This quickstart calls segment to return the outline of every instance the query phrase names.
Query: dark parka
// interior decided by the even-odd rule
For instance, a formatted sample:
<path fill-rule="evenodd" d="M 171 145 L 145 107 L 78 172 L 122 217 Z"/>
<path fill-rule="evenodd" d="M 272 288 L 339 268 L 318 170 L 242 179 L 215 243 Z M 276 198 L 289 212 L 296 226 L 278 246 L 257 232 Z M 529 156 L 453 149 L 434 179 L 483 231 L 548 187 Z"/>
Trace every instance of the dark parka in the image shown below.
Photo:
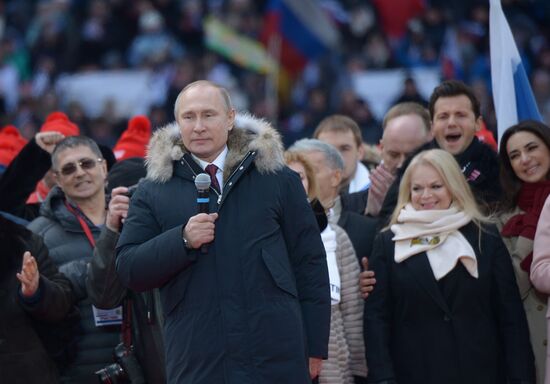
<path fill-rule="evenodd" d="M 330 314 L 330 302 L 327 270 L 324 250 L 317 225 L 298 176 L 284 166 L 282 146 L 278 134 L 266 122 L 240 115 L 228 137 L 228 154 L 225 162 L 223 195 L 219 197 L 210 189 L 210 212 L 218 211 L 214 241 L 208 245 L 208 254 L 201 254 L 199 250 L 187 250 L 182 239 L 182 231 L 189 218 L 197 214 L 195 174 L 203 172 L 182 145 L 178 126 L 173 124 L 159 131 L 152 139 L 148 159 L 148 180 L 141 183 L 133 198 L 118 245 L 117 270 L 122 281 L 134 290 L 141 291 L 159 287 L 165 318 L 164 330 L 168 382 L 189 384 L 232 383 L 237 384 L 310 383 L 308 372 L 308 356 L 323 357 L 327 355 Z"/>
<path fill-rule="evenodd" d="M 70 280 L 78 300 L 78 307 L 81 317 L 79 333 L 74 360 L 62 374 L 63 382 L 83 384 L 98 382 L 94 372 L 108 365 L 113 363 L 113 349 L 120 341 L 120 326 L 113 326 L 95 327 L 92 304 L 86 293 L 86 281 L 87 265 L 91 260 L 93 253 L 93 249 L 77 219 L 65 206 L 65 196 L 62 190 L 56 185 L 50 192 L 41 207 L 40 216 L 31 222 L 27 228 L 42 236 L 52 259 L 58 267 Z M 89 220 L 85 218 L 95 240 L 99 239 L 100 229 Z"/>
<path fill-rule="evenodd" d="M 479 278 L 473 278 L 459 262 L 451 272 L 440 280 L 436 281 L 425 252 L 411 257 L 400 263 L 394 262 L 394 250 L 393 233 L 388 230 L 377 237 L 370 263 L 376 274 L 377 284 L 366 302 L 367 358 L 369 369 L 368 383 L 392 382 L 412 384 L 473 384 L 534 383 L 534 362 L 525 315 L 515 279 L 510 257 L 495 227 L 489 226 L 482 231 L 471 222 L 460 230 L 475 251 L 478 264 Z"/>
<path fill-rule="evenodd" d="M 0 382 L 5 383 L 21 384 L 36 383 L 53 384 L 58 382 L 58 376 L 55 364 L 46 351 L 36 327 L 47 331 L 51 324 L 62 319 L 73 305 L 74 298 L 72 294 L 70 282 L 58 272 L 53 262 L 49 259 L 47 250 L 39 236 L 35 235 L 23 227 L 8 220 L 0 215 L 0 244 L 2 244 L 0 254 Z M 24 300 L 20 293 L 20 283 L 15 274 L 20 271 L 24 251 L 30 251 L 37 262 L 40 275 L 38 294 L 30 301 Z"/>

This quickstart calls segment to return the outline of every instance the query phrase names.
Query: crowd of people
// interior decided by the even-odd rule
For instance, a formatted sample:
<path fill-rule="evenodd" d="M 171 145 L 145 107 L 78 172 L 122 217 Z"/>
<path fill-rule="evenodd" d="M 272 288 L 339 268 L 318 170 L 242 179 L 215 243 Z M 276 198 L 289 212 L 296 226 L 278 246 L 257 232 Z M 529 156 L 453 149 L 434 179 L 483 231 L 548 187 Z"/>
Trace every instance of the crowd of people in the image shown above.
<path fill-rule="evenodd" d="M 135 116 L 118 146 L 118 160 L 112 150 L 79 133 L 78 126 L 59 110 L 50 114 L 39 131 L 7 165 L 0 178 L 2 235 L 10 255 L 3 262 L 2 283 L 19 304 L 6 311 L 0 367 L 13 382 L 91 383 L 125 379 L 133 383 L 269 382 L 324 383 L 546 383 L 550 376 L 546 376 L 548 232 L 546 226 L 550 186 L 550 127 L 538 121 L 524 121 L 505 130 L 498 151 L 476 138 L 482 120 L 479 103 L 472 88 L 457 80 L 444 81 L 433 90 L 427 109 L 415 102 L 398 103 L 386 113 L 379 153 L 367 157 L 359 125 L 350 117 L 334 114 L 321 121 L 311 137 L 299 140 L 285 150 L 279 133 L 269 123 L 250 114 L 235 113 L 228 90 L 205 79 L 188 84 L 177 97 L 174 110 L 175 121 L 154 132 L 148 140 L 132 140 L 132 125 L 149 122 L 145 116 Z M 6 333 L 15 320 L 23 331 Z M 196 183 L 203 177 L 210 181 L 206 190 Z M 18 364 L 8 363 L 19 355 Z"/>
<path fill-rule="evenodd" d="M 11 383 L 217 383 L 440 384 L 484 383 L 550 384 L 550 360 L 547 356 L 550 241 L 550 126 L 530 119 L 507 128 L 497 147 L 480 134 L 485 123 L 492 127 L 490 103 L 476 81 L 487 85 L 483 63 L 487 6 L 471 2 L 410 2 L 401 24 L 387 20 L 386 0 L 322 2 L 347 37 L 342 62 L 312 61 L 296 84 L 290 105 L 275 122 L 265 100 L 261 76 L 248 73 L 203 50 L 201 19 L 213 12 L 247 35 L 258 35 L 264 3 L 245 0 L 195 2 L 141 1 L 131 8 L 126 1 L 93 0 L 73 13 L 75 5 L 67 1 L 5 3 L 5 28 L 3 77 L 17 66 L 19 99 L 4 98 L 6 126 L 0 132 L 0 238 L 5 246 L 0 262 L 0 376 Z M 143 66 L 165 76 L 165 98 L 146 115 L 132 116 L 130 120 L 88 119 L 77 104 L 62 109 L 51 88 L 62 72 Z M 349 71 L 396 66 L 436 65 L 430 61 L 447 49 L 449 30 L 459 34 L 468 58 L 450 75 L 465 80 L 443 80 L 426 100 L 413 95 L 399 97 L 378 123 L 367 117 L 368 105 L 348 93 Z M 542 111 L 549 107 L 542 74 L 547 73 L 548 42 L 536 15 L 520 49 L 531 60 L 535 94 Z M 549 9 L 543 2 L 510 1 L 505 8 L 519 10 L 518 15 Z M 335 64 L 347 70 L 329 85 L 322 83 Z M 449 26 L 444 19 L 450 10 L 460 16 Z M 25 44 L 16 44 L 25 23 Z"/>
<path fill-rule="evenodd" d="M 66 102 L 56 92 L 58 82 L 64 75 L 100 71 L 147 69 L 154 73 L 155 86 L 147 96 L 155 98 L 149 115 L 155 128 L 170 122 L 175 98 L 184 85 L 199 79 L 209 79 L 228 88 L 238 109 L 251 111 L 254 115 L 267 118 L 280 130 L 287 145 L 299 138 L 309 137 L 323 117 L 336 113 L 348 115 L 358 122 L 366 142 L 376 145 L 382 132 L 380 117 L 374 114 L 370 105 L 355 92 L 352 80 L 357 73 L 390 68 L 436 68 L 447 78 L 456 78 L 472 85 L 481 104 L 482 113 L 490 130 L 496 130 L 494 109 L 492 104 L 489 57 L 488 1 L 472 0 L 452 1 L 430 0 L 323 0 L 318 2 L 334 23 L 341 37 L 338 48 L 310 62 L 303 72 L 295 78 L 288 102 L 275 109 L 266 89 L 266 76 L 243 68 L 207 48 L 204 42 L 204 20 L 211 14 L 244 36 L 260 39 L 268 1 L 237 0 L 179 1 L 153 0 L 48 0 L 42 1 L 4 1 L 0 9 L 0 68 L 1 126 L 14 123 L 28 140 L 32 137 L 48 114 L 62 108 L 84 133 L 101 144 L 112 145 L 125 127 L 124 119 L 115 113 L 112 103 L 97 107 L 102 112 L 92 116 L 79 99 Z M 508 0 L 502 2 L 510 23 L 540 110 L 547 121 L 550 113 L 550 46 L 547 20 L 550 13 L 548 3 L 543 0 Z M 403 86 L 398 101 L 427 101 L 409 80 Z"/>

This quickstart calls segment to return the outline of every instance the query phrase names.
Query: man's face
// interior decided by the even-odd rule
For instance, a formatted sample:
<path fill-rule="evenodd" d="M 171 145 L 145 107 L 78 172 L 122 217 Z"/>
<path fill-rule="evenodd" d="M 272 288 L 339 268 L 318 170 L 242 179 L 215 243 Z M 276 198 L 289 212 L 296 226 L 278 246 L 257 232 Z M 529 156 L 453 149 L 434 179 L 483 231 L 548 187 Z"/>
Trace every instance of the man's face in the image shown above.
<path fill-rule="evenodd" d="M 431 139 L 431 135 L 428 132 L 428 127 L 425 127 L 422 118 L 415 114 L 409 114 L 396 117 L 388 121 L 384 130 L 383 136 L 381 140 L 381 155 L 384 166 L 387 170 L 394 174 L 402 165 L 404 161 L 412 152 Z"/>
<path fill-rule="evenodd" d="M 434 116 L 432 116 L 432 133 L 440 148 L 454 155 L 460 154 L 471 144 L 476 132 L 480 128 L 481 118 L 476 118 L 472 109 L 472 105 L 470 99 L 465 95 L 460 95 L 449 97 L 441 97 L 434 103 Z"/>
<path fill-rule="evenodd" d="M 363 151 L 362 147 L 358 146 L 355 140 L 354 134 L 350 131 L 343 132 L 325 131 L 319 134 L 318 139 L 335 147 L 341 154 L 344 160 L 345 167 L 344 170 L 343 179 L 347 182 L 354 178 L 355 172 L 356 172 L 357 164 L 363 156 Z"/>
<path fill-rule="evenodd" d="M 104 194 L 105 182 L 107 173 L 106 162 L 103 160 L 98 160 L 98 156 L 87 146 L 80 146 L 72 148 L 68 148 L 57 154 L 57 167 L 54 174 L 56 181 L 67 197 L 77 202 L 93 198 L 100 194 Z M 67 174 L 71 168 L 73 169 L 73 173 Z"/>
<path fill-rule="evenodd" d="M 222 152 L 226 144 L 229 132 L 233 127 L 235 115 L 234 110 L 228 110 L 220 91 L 216 88 L 207 84 L 199 84 L 187 90 L 181 97 L 180 96 L 176 120 L 179 125 L 183 142 L 186 148 L 193 154 L 204 161 L 211 162 Z"/>
<path fill-rule="evenodd" d="M 317 187 L 317 197 L 324 207 L 329 207 L 337 196 L 338 196 L 339 188 L 342 178 L 342 174 L 340 170 L 335 170 L 328 166 L 324 154 L 318 151 L 312 151 L 303 153 L 312 166 L 315 176 Z"/>

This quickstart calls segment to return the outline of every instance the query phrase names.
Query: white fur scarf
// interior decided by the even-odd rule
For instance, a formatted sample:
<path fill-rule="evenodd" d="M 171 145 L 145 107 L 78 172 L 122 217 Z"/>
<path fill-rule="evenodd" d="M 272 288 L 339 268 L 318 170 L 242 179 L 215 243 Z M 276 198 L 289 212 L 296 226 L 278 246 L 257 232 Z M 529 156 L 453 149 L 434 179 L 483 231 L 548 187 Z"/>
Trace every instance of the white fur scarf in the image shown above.
<path fill-rule="evenodd" d="M 426 210 L 418 211 L 413 208 L 411 204 L 407 204 L 401 211 L 398 217 L 398 224 L 391 225 L 391 229 L 394 234 L 395 248 L 394 261 L 399 263 L 414 255 L 425 251 L 436 280 L 440 280 L 452 270 L 460 260 L 469 273 L 474 277 L 478 277 L 477 259 L 472 247 L 458 229 L 471 221 L 471 217 L 460 211 L 453 205 L 445 210 Z"/>

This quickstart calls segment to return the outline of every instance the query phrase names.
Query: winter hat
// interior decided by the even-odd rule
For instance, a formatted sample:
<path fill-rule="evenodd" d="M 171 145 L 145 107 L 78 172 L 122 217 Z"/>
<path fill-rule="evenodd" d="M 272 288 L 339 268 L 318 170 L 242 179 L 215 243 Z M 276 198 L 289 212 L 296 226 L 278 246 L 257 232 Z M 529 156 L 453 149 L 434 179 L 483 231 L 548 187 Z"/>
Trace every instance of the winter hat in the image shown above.
<path fill-rule="evenodd" d="M 115 156 L 118 161 L 134 157 L 139 157 L 144 158 L 146 154 L 146 149 L 151 136 L 151 122 L 146 116 L 138 115 L 129 120 L 127 129 L 122 134 L 115 146 L 113 150 Z"/>
<path fill-rule="evenodd" d="M 80 130 L 78 126 L 69 120 L 68 116 L 64 113 L 59 111 L 54 111 L 47 116 L 46 120 L 40 129 L 40 132 L 47 132 L 54 131 L 59 132 L 66 137 L 71 136 L 76 136 L 80 135 Z"/>
<path fill-rule="evenodd" d="M 494 151 L 498 152 L 498 148 L 497 143 L 492 132 L 488 130 L 486 125 L 482 120 L 481 125 L 481 129 L 475 133 L 478 139 L 486 144 L 491 147 Z"/>
<path fill-rule="evenodd" d="M 115 163 L 108 173 L 107 178 L 107 192 L 110 193 L 115 188 L 121 186 L 129 187 L 138 183 L 140 179 L 146 177 L 146 170 L 143 158 L 134 157 Z"/>
<path fill-rule="evenodd" d="M 22 137 L 19 131 L 14 125 L 8 125 L 0 129 L 0 166 L 7 167 L 25 145 L 28 141 L 23 137 Z"/>

